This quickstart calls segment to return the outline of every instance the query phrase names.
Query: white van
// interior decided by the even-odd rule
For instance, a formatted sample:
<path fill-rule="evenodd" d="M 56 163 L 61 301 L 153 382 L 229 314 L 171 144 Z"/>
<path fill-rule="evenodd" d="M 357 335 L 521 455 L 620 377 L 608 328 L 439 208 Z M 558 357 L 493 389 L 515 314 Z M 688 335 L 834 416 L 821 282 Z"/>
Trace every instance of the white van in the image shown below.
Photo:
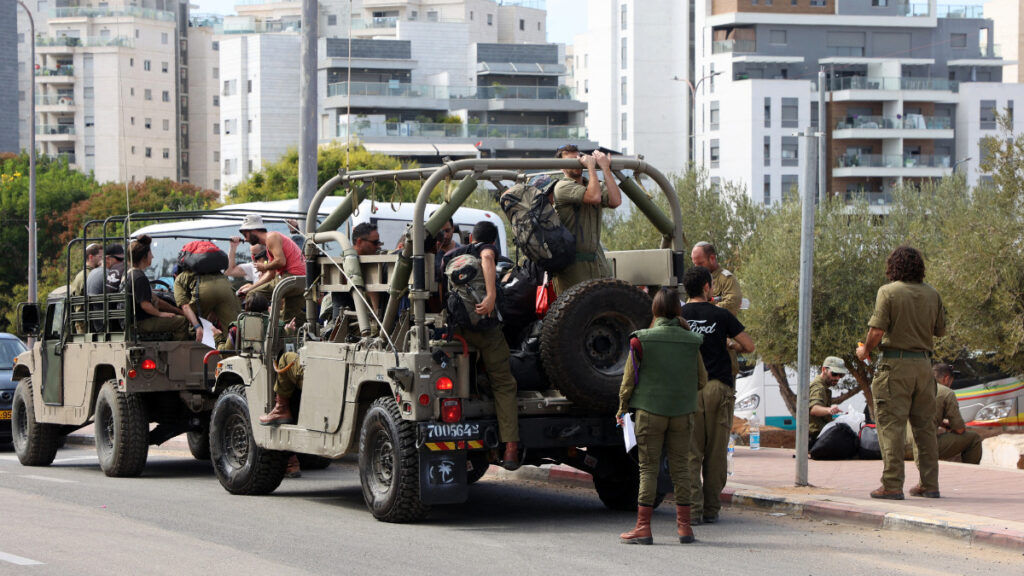
<path fill-rule="evenodd" d="M 796 419 L 790 414 L 781 395 L 778 383 L 764 362 L 758 362 L 749 375 L 738 377 L 736 381 L 736 400 L 734 406 L 734 413 L 737 418 L 750 419 L 755 410 L 761 424 L 783 429 L 796 430 Z M 839 405 L 844 412 L 863 412 L 865 405 L 865 397 L 859 393 Z M 787 365 L 786 374 L 790 387 L 795 393 L 798 383 L 798 373 Z M 849 376 L 840 384 L 856 385 Z M 820 367 L 811 371 L 811 378 L 815 378 Z"/>
<path fill-rule="evenodd" d="M 208 218 L 148 225 L 133 231 L 132 238 L 145 233 L 153 238 L 151 248 L 154 255 L 153 262 L 146 274 L 151 278 L 165 279 L 171 277 L 181 246 L 193 240 L 211 240 L 227 253 L 230 246 L 230 237 L 239 235 L 240 218 Z M 411 224 L 415 203 L 390 204 L 386 203 L 375 203 L 368 199 L 360 202 L 358 211 L 339 229 L 350 236 L 352 227 L 364 222 L 376 223 L 384 251 L 395 248 L 407 225 Z M 459 243 L 468 242 L 469 235 L 476 223 L 482 220 L 490 220 L 496 224 L 499 234 L 498 247 L 502 254 L 506 254 L 506 231 L 498 214 L 490 211 L 470 208 L 459 208 L 453 217 L 459 236 Z M 298 199 L 243 203 L 224 206 L 218 209 L 244 213 L 278 214 L 297 213 L 299 206 Z M 326 197 L 318 213 L 325 217 L 340 204 L 344 197 Z M 289 234 L 286 224 L 280 221 L 267 220 L 267 229 Z M 238 249 L 236 257 L 239 262 L 248 262 L 250 258 L 248 245 L 244 243 Z M 340 255 L 340 247 L 327 243 L 326 250 L 334 256 Z M 435 204 L 427 204 L 428 215 L 441 206 Z"/>

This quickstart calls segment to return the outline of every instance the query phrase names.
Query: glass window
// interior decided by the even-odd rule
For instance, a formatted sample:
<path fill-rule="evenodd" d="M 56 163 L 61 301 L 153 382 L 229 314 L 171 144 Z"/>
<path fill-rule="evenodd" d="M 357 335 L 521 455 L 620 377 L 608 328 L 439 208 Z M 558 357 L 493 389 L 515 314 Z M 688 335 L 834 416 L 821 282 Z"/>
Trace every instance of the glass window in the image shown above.
<path fill-rule="evenodd" d="M 710 130 L 718 130 L 719 126 L 720 113 L 718 101 L 712 101 L 710 104 Z"/>
<path fill-rule="evenodd" d="M 718 168 L 719 166 L 720 154 L 719 139 L 711 139 L 710 144 L 710 164 L 711 168 Z"/>
<path fill-rule="evenodd" d="M 170 102 L 169 91 L 165 90 L 163 91 L 162 92 L 162 101 L 165 102 Z"/>
<path fill-rule="evenodd" d="M 525 31 L 525 21 L 524 19 L 520 19 L 519 22 L 519 27 L 520 31 Z"/>
<path fill-rule="evenodd" d="M 162 127 L 164 131 L 168 131 L 169 129 L 169 120 L 167 119 L 163 119 L 162 122 Z"/>
<path fill-rule="evenodd" d="M 980 103 L 980 128 L 984 130 L 991 130 L 996 128 L 996 100 L 982 100 Z"/>
<path fill-rule="evenodd" d="M 213 95 L 212 99 L 213 99 L 212 103 L 214 107 L 219 107 L 220 103 L 220 99 L 219 95 Z"/>
<path fill-rule="evenodd" d="M 827 2 L 827 0 L 810 0 L 810 6 L 815 7 L 822 7 L 826 6 Z"/>
<path fill-rule="evenodd" d="M 150 147 L 146 147 L 145 150 L 145 157 L 147 158 L 151 158 L 152 156 L 152 148 Z"/>
<path fill-rule="evenodd" d="M 337 15 L 336 15 L 331 14 L 327 16 L 327 25 L 329 26 L 333 26 L 337 25 Z"/>
<path fill-rule="evenodd" d="M 771 179 L 770 175 L 764 175 L 763 190 L 763 204 L 767 205 L 771 205 Z"/>
<path fill-rule="evenodd" d="M 623 112 L 621 115 L 621 125 L 620 136 L 623 140 L 627 139 L 627 132 L 628 134 L 627 127 L 628 126 L 627 119 L 627 113 Z"/>
<path fill-rule="evenodd" d="M 152 93 L 151 89 L 145 89 L 144 92 L 144 99 L 148 101 L 152 100 Z"/>
<path fill-rule="evenodd" d="M 213 41 L 211 46 L 213 51 L 219 51 L 219 41 Z"/>
<path fill-rule="evenodd" d="M 799 114 L 798 110 L 799 100 L 796 98 L 782 98 L 782 112 L 781 127 L 797 127 L 799 120 Z"/>
<path fill-rule="evenodd" d="M 164 44 L 168 44 L 168 33 L 164 32 L 162 33 L 161 34 L 161 43 Z"/>
<path fill-rule="evenodd" d="M 628 26 L 628 7 L 626 3 L 620 4 L 620 30 L 627 30 Z"/>
<path fill-rule="evenodd" d="M 489 13 L 488 15 L 487 13 L 487 24 L 488 26 L 492 26 L 493 24 L 493 14 Z"/>
<path fill-rule="evenodd" d="M 220 134 L 220 124 L 218 123 L 214 123 L 213 126 L 213 134 L 216 135 Z"/>
<path fill-rule="evenodd" d="M 620 82 L 620 104 L 625 105 L 627 104 L 627 77 L 622 75 Z"/>
<path fill-rule="evenodd" d="M 764 157 L 763 164 L 765 167 L 769 167 L 771 164 L 771 140 L 770 136 L 764 136 L 763 157 Z"/>
<path fill-rule="evenodd" d="M 799 141 L 797 136 L 782 136 L 781 153 L 781 162 L 782 166 L 797 166 L 799 162 Z"/>
<path fill-rule="evenodd" d="M 169 159 L 170 155 L 170 151 L 169 148 L 163 148 L 162 153 L 162 157 L 165 159 Z"/>
<path fill-rule="evenodd" d="M 785 174 L 781 176 L 781 196 L 783 200 L 795 198 L 799 193 L 799 176 L 795 175 Z"/>
<path fill-rule="evenodd" d="M 627 42 L 627 38 L 623 37 L 620 42 L 621 43 L 620 58 L 621 69 L 627 69 L 627 57 L 628 53 Z"/>
<path fill-rule="evenodd" d="M 169 65 L 168 62 L 162 62 L 161 67 L 163 73 L 168 73 L 169 69 Z"/>
<path fill-rule="evenodd" d="M 770 97 L 764 97 L 764 127 L 769 128 L 771 127 L 771 101 Z"/>
<path fill-rule="evenodd" d="M 144 60 L 144 64 L 143 67 L 145 71 L 150 71 L 151 69 L 151 61 L 149 60 Z"/>

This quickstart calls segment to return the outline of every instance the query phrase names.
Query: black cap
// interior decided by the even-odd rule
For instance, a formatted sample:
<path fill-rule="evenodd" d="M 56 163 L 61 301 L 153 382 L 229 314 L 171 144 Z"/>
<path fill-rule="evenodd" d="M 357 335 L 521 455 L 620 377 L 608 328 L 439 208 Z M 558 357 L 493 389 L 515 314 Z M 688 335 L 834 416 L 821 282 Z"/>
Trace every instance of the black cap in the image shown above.
<path fill-rule="evenodd" d="M 108 246 L 105 250 L 105 256 L 115 257 L 119 260 L 124 260 L 125 254 L 123 246 L 120 244 L 113 244 Z"/>

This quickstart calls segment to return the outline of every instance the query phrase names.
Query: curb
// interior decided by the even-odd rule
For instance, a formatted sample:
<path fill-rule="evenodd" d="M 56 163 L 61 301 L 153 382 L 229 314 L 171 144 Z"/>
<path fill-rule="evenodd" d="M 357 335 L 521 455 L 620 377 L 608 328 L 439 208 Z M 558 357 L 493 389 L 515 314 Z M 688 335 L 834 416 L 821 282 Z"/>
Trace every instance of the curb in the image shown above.
<path fill-rule="evenodd" d="M 869 508 L 859 505 L 836 501 L 806 500 L 747 489 L 726 486 L 722 494 L 722 502 L 731 505 L 761 511 L 781 512 L 818 520 L 827 520 L 860 525 L 881 530 L 908 530 L 926 532 L 976 544 L 987 544 L 1015 550 L 1024 550 L 1024 532 L 1013 528 L 967 522 L 939 517 L 926 517 L 900 512 L 889 512 Z"/>

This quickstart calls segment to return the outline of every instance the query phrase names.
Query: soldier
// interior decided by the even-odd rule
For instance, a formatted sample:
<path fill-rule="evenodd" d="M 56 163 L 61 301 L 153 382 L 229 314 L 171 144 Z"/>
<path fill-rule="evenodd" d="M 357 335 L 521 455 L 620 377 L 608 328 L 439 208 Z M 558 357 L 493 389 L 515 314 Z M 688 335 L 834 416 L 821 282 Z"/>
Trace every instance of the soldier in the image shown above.
<path fill-rule="evenodd" d="M 186 318 L 173 312 L 174 307 L 158 298 L 154 299 L 149 281 L 144 271 L 152 264 L 153 255 L 150 248 L 151 238 L 144 234 L 133 241 L 130 248 L 132 267 L 125 278 L 125 289 L 134 305 L 134 316 L 138 334 L 169 333 L 174 340 L 186 340 L 188 336 L 188 326 Z"/>
<path fill-rule="evenodd" d="M 204 329 L 199 319 L 212 314 L 216 316 L 220 331 L 226 331 L 242 311 L 239 301 L 226 276 L 222 273 L 198 274 L 190 270 L 183 270 L 174 279 L 174 295 L 175 301 L 194 328 L 197 342 L 202 342 Z M 223 338 L 223 332 L 217 338 Z"/>
<path fill-rule="evenodd" d="M 979 464 L 982 456 L 982 440 L 976 432 L 966 430 L 966 425 L 960 412 L 956 396 L 951 387 L 954 379 L 952 368 L 947 364 L 941 363 L 933 366 L 933 372 L 936 382 L 936 412 L 935 421 L 937 432 L 938 459 L 943 460 L 951 460 L 959 456 L 962 463 Z M 916 459 L 917 455 L 913 447 L 913 440 L 908 433 L 907 444 Z"/>
<path fill-rule="evenodd" d="M 754 343 L 740 322 L 726 309 L 711 304 L 712 292 L 712 277 L 709 269 L 696 265 L 684 272 L 683 283 L 689 300 L 682 308 L 682 316 L 689 322 L 691 330 L 705 337 L 700 349 L 702 359 L 707 372 L 708 383 L 699 393 L 691 444 L 689 467 L 691 479 L 691 521 L 695 524 L 717 522 L 721 506 L 720 495 L 727 481 L 727 448 L 732 426 L 735 397 L 735 385 L 729 354 L 730 349 L 742 353 L 754 352 Z"/>
<path fill-rule="evenodd" d="M 239 229 L 240 234 L 251 244 L 259 244 L 266 247 L 269 261 L 265 264 L 256 263 L 255 268 L 262 274 L 252 285 L 244 286 L 237 291 L 242 296 L 248 292 L 269 284 L 272 290 L 282 279 L 292 276 L 305 277 L 305 261 L 299 248 L 292 239 L 278 232 L 268 232 L 261 216 L 257 214 L 249 214 L 244 220 Z M 285 303 L 282 318 L 286 322 L 297 318 L 300 323 L 305 317 L 304 282 L 294 284 L 282 294 Z"/>
<path fill-rule="evenodd" d="M 95 243 L 91 243 L 86 248 L 85 252 L 86 256 L 85 269 L 78 272 L 72 281 L 69 290 L 69 296 L 78 296 L 83 295 L 85 290 L 86 278 L 91 271 L 99 267 L 102 262 L 102 245 Z"/>
<path fill-rule="evenodd" d="M 856 354 L 860 360 L 867 361 L 875 348 L 880 346 L 881 354 L 875 365 L 872 387 L 877 427 L 883 462 L 882 486 L 870 493 L 872 498 L 903 500 L 905 431 L 909 419 L 918 453 L 917 463 L 921 482 L 909 490 L 912 496 L 935 498 L 940 496 L 938 481 L 938 450 L 935 430 L 936 390 L 929 360 L 933 347 L 933 337 L 945 335 L 945 312 L 941 298 L 935 289 L 924 282 L 925 266 L 920 251 L 908 246 L 899 246 L 888 256 L 885 274 L 890 282 L 880 287 L 877 293 L 875 307 L 864 343 L 857 347 Z"/>
<path fill-rule="evenodd" d="M 701 266 L 707 268 L 712 274 L 713 302 L 717 305 L 726 309 L 734 315 L 738 317 L 742 302 L 742 293 L 738 281 L 732 272 L 720 266 L 717 260 L 717 252 L 714 245 L 704 240 L 696 244 L 691 252 L 691 260 L 694 266 Z"/>
<path fill-rule="evenodd" d="M 560 220 L 565 227 L 576 236 L 576 262 L 554 276 L 553 282 L 556 293 L 560 295 L 573 286 L 589 279 L 611 277 L 611 271 L 600 244 L 601 222 L 601 207 L 615 208 L 621 205 L 621 194 L 610 168 L 610 157 L 598 150 L 591 155 L 581 155 L 577 147 L 570 144 L 561 146 L 556 152 L 556 158 L 576 158 L 588 173 L 588 178 L 584 178 L 582 168 L 563 169 L 566 178 L 558 181 L 553 192 L 553 201 Z M 596 177 L 599 166 L 604 176 L 604 184 Z"/>
<path fill-rule="evenodd" d="M 838 414 L 842 411 L 838 406 L 831 403 L 831 387 L 836 385 L 843 377 L 850 374 L 841 358 L 830 356 L 825 359 L 820 374 L 810 383 L 808 396 L 809 400 L 809 447 L 813 446 L 823 427 L 829 423 L 834 415 Z"/>

